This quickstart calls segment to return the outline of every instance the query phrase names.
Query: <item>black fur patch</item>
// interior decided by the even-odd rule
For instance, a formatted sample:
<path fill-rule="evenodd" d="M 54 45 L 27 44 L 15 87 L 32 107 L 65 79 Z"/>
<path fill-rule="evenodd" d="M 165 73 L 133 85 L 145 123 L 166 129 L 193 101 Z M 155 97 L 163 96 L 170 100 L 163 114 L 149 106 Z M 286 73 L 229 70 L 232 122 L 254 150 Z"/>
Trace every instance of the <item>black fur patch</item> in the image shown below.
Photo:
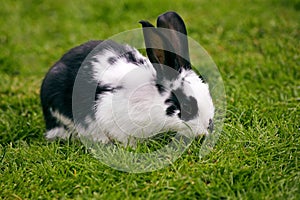
<path fill-rule="evenodd" d="M 161 94 L 165 92 L 166 92 L 166 90 L 164 86 L 158 83 L 154 86 L 156 86 L 160 94 Z"/>
<path fill-rule="evenodd" d="M 178 111 L 180 111 L 180 103 L 179 102 L 176 96 L 172 91 L 170 95 L 170 96 L 165 102 L 165 103 L 170 105 L 166 110 L 166 114 L 169 116 L 173 116 L 177 110 Z M 178 116 L 180 119 L 180 112 L 179 112 Z"/>
<path fill-rule="evenodd" d="M 206 83 L 206 82 L 205 78 L 201 75 L 197 76 L 199 77 L 200 80 L 201 78 L 202 83 Z"/>
<path fill-rule="evenodd" d="M 111 58 L 107 58 L 109 59 L 107 60 L 110 65 L 114 64 L 117 60 L 117 58 L 115 57 L 109 57 Z"/>
<path fill-rule="evenodd" d="M 50 111 L 51 110 L 58 112 L 68 118 L 73 120 L 72 104 L 72 96 L 74 83 L 77 76 L 78 71 L 81 65 L 84 60 L 94 48 L 98 46 L 102 41 L 90 41 L 70 50 L 62 56 L 60 60 L 55 63 L 49 71 L 43 81 L 40 94 L 41 102 L 43 110 L 44 117 L 46 124 L 46 129 L 50 130 L 54 128 L 64 126 L 53 117 Z M 91 109 L 86 111 L 86 113 L 91 113 Z"/>
<path fill-rule="evenodd" d="M 133 51 L 129 51 L 127 52 L 120 56 L 122 57 L 119 58 L 125 58 L 128 63 L 133 63 L 137 65 L 139 65 L 144 64 L 144 60 L 142 59 L 137 58 L 134 52 Z"/>
<path fill-rule="evenodd" d="M 191 96 L 187 96 L 183 93 L 182 89 L 176 89 L 171 92 L 170 96 L 165 102 L 165 103 L 171 105 L 167 108 L 166 113 L 168 116 L 172 116 L 176 111 L 179 111 L 178 116 L 181 119 L 185 121 L 187 121 L 191 120 L 195 118 L 198 112 L 198 107 L 197 102 L 195 98 Z"/>
<path fill-rule="evenodd" d="M 102 85 L 101 83 L 98 83 L 96 90 L 95 97 L 95 101 L 99 100 L 101 94 L 103 94 L 107 92 L 115 92 L 116 89 L 121 89 L 122 87 L 123 86 L 112 87 L 111 85 L 107 84 Z"/>

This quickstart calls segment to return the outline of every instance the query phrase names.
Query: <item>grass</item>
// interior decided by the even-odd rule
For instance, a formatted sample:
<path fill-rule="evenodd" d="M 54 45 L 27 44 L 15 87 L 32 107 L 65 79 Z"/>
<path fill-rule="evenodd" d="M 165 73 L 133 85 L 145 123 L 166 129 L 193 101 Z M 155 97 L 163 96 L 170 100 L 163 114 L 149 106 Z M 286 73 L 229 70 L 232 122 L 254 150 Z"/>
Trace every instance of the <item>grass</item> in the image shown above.
<path fill-rule="evenodd" d="M 7 199 L 300 199 L 300 139 L 299 123 L 300 119 L 299 93 L 300 87 L 300 27 L 300 4 L 299 0 L 227 1 L 135 1 L 85 1 L 79 0 L 53 1 L 17 1 L 2 1 L 0 11 L 0 174 L 0 199 Z M 101 163 L 88 153 L 84 146 L 78 142 L 46 142 L 43 137 L 44 126 L 39 99 L 39 88 L 43 77 L 51 65 L 69 48 L 91 39 L 103 39 L 120 32 L 139 27 L 138 20 L 149 19 L 154 22 L 157 15 L 167 10 L 175 10 L 181 14 L 186 22 L 189 35 L 200 43 L 211 55 L 219 68 L 223 78 L 227 95 L 227 114 L 223 131 L 217 144 L 209 155 L 200 160 L 198 155 L 200 144 L 196 142 L 173 164 L 156 171 L 138 174 L 117 171 Z"/>

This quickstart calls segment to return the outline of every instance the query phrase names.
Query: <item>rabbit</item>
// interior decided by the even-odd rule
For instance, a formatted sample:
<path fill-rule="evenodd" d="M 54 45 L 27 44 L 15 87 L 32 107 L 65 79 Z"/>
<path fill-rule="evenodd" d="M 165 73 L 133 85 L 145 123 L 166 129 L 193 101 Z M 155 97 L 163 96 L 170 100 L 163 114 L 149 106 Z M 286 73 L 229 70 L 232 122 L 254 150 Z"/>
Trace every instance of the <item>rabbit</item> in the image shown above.
<path fill-rule="evenodd" d="M 111 40 L 89 41 L 68 51 L 61 59 L 52 66 L 46 75 L 42 83 L 40 95 L 44 118 L 46 125 L 45 139 L 52 140 L 58 138 L 67 139 L 76 133 L 79 138 L 86 137 L 93 141 L 106 144 L 112 141 L 117 141 L 125 145 L 133 145 L 139 138 L 144 140 L 161 132 L 175 131 L 185 136 L 192 137 L 209 134 L 213 131 L 214 105 L 210 93 L 208 84 L 203 78 L 193 71 L 189 57 L 188 41 L 186 28 L 183 19 L 175 12 L 168 11 L 157 17 L 157 28 L 147 21 L 141 21 L 147 57 L 143 56 L 138 50 L 128 45 L 119 44 Z"/>

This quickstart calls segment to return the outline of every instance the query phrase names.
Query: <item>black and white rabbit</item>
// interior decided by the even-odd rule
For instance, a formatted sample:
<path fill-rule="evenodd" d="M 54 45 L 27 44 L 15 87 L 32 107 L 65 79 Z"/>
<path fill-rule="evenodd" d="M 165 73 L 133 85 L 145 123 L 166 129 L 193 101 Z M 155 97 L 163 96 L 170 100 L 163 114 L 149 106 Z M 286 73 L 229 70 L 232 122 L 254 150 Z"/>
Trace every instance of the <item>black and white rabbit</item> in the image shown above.
<path fill-rule="evenodd" d="M 131 46 L 119 44 L 110 40 L 100 41 L 90 41 L 74 48 L 69 51 L 50 69 L 42 83 L 41 92 L 41 101 L 47 130 L 45 137 L 50 140 L 57 138 L 68 138 L 75 130 L 80 137 L 89 136 L 92 140 L 106 143 L 114 139 L 126 145 L 131 143 L 137 138 L 147 138 L 160 132 L 175 131 L 187 136 L 195 136 L 207 134 L 213 130 L 214 107 L 207 83 L 192 70 L 189 55 L 187 34 L 185 24 L 179 15 L 174 12 L 168 12 L 159 16 L 157 20 L 157 29 L 147 21 L 141 21 L 148 59 Z M 74 107 L 79 116 L 75 119 Z M 89 89 L 92 93 L 85 93 Z M 74 89 L 75 85 L 80 88 Z M 89 101 L 93 103 L 84 103 Z"/>

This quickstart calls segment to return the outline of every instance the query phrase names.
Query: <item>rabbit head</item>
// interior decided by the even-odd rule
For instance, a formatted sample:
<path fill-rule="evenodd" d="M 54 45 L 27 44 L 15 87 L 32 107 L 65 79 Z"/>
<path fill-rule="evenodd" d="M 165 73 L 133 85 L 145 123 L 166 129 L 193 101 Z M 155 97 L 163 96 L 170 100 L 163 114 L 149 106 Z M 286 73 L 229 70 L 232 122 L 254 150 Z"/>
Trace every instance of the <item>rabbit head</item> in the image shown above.
<path fill-rule="evenodd" d="M 204 80 L 201 75 L 199 76 L 193 71 L 189 56 L 188 39 L 185 25 L 181 17 L 176 12 L 168 12 L 159 16 L 157 20 L 157 28 L 147 21 L 139 21 L 142 25 L 147 55 L 156 72 L 156 84 L 161 94 L 167 96 L 165 102 L 168 106 L 164 113 L 175 120 L 170 121 L 170 127 L 182 132 L 187 135 L 187 128 L 192 131 L 193 136 L 195 136 L 212 132 L 213 128 L 214 107 L 210 93 L 208 84 Z M 183 123 L 172 123 L 179 120 Z"/>

